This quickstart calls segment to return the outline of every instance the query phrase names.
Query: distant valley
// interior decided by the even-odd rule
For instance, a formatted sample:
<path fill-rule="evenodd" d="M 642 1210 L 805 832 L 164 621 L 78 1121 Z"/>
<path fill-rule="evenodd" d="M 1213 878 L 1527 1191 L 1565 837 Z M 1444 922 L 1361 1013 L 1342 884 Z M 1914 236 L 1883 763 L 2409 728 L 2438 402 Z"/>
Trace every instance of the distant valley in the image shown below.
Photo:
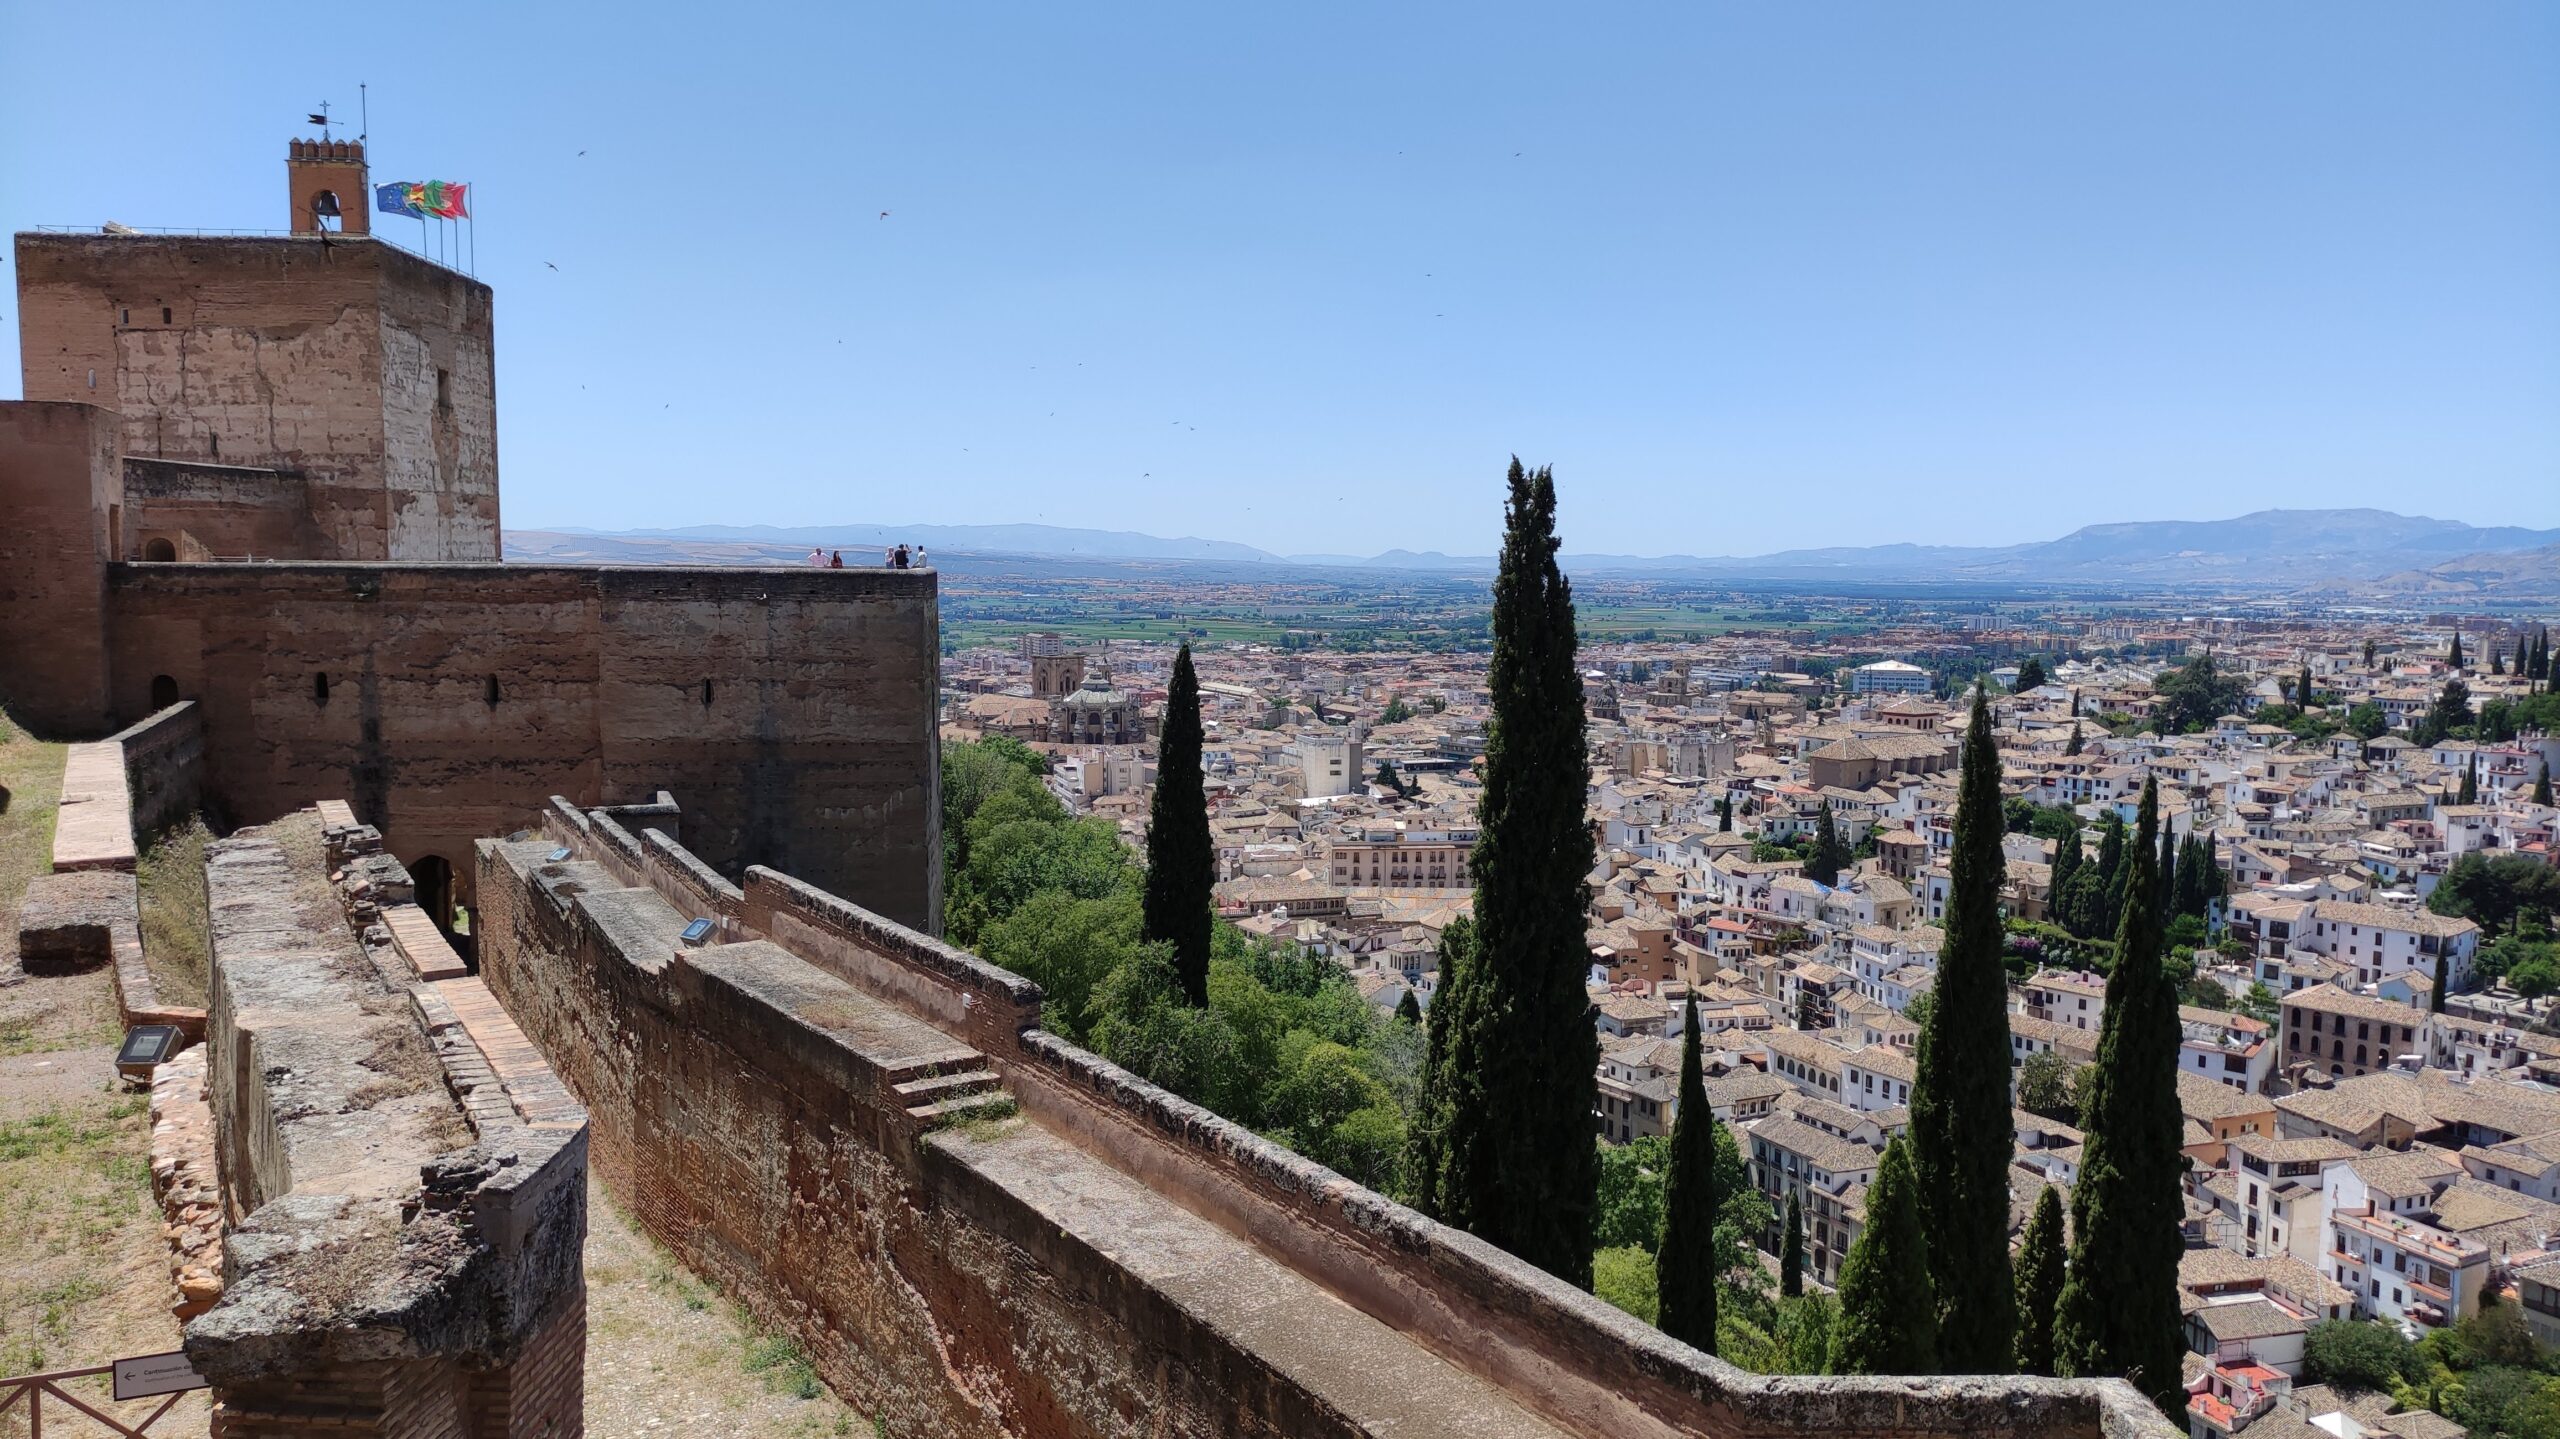
<path fill-rule="evenodd" d="M 2560 530 L 2481 526 L 2370 509 L 2262 511 L 2215 521 L 2142 521 L 2088 526 L 2057 539 L 2003 547 L 1895 545 L 1798 549 L 1757 556 L 1566 554 L 1563 562 L 1575 574 L 1673 577 L 1752 583 L 2016 584 L 2323 591 L 2366 597 L 2429 596 L 2517 599 L 2560 593 Z M 1279 554 L 1229 541 L 1035 525 L 849 525 L 697 526 L 663 530 L 508 532 L 509 559 L 584 562 L 758 564 L 798 560 L 812 546 L 845 550 L 848 564 L 877 565 L 885 548 L 903 542 L 957 556 L 1014 556 L 1070 561 L 1147 561 L 1242 569 L 1331 568 L 1465 576 L 1491 574 L 1493 558 L 1392 550 L 1377 555 Z"/>

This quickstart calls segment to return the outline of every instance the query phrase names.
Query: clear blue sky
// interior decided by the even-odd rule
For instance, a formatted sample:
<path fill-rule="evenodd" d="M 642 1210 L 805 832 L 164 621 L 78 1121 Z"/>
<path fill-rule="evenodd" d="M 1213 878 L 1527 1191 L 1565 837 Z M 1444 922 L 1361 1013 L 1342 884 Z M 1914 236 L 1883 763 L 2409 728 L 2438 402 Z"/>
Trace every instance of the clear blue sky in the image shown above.
<path fill-rule="evenodd" d="M 2218 517 L 2264 506 L 2371 505 L 2482 522 L 2560 525 L 2560 4 L 2388 3 L 1418 5 L 696 4 L 260 7 L 0 1 L 0 224 L 281 225 L 284 143 L 323 98 L 348 117 L 370 81 L 376 179 L 465 179 L 479 198 L 478 271 L 497 288 L 502 472 L 509 525 L 1041 521 L 1243 540 L 1279 550 L 1491 549 L 1507 455 L 1555 464 L 1572 549 L 1736 554 L 1815 543 L 2024 541 L 2111 519 Z M 5 306 L 2 394 L 16 393 L 14 284 Z"/>

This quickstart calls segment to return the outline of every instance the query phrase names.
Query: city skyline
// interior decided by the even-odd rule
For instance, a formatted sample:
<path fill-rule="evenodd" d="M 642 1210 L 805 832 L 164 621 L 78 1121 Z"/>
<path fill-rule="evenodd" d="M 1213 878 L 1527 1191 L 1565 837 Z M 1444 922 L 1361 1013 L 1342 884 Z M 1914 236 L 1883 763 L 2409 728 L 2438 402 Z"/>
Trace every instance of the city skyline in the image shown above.
<path fill-rule="evenodd" d="M 253 82 L 182 100 L 146 89 L 88 108 L 77 71 L 0 59 L 0 222 L 278 228 L 277 149 L 321 99 L 346 121 L 369 80 L 374 179 L 471 182 L 478 274 L 498 289 L 500 432 L 514 528 L 1011 521 L 1233 540 L 1283 553 L 1490 552 L 1507 456 L 1558 466 L 1561 532 L 1581 552 L 1749 555 L 1820 544 L 2019 544 L 2101 522 L 2222 517 L 2272 505 L 2381 508 L 2489 524 L 2560 526 L 2560 96 L 2560 16 L 2524 5 L 2418 15 L 2382 7 L 2156 8 L 2129 19 L 1996 9 L 1922 18 L 1879 7 L 1819 17 L 1724 8 L 1570 20 L 1503 10 L 1348 16 L 829 15 L 786 9 L 728 36 L 460 7 L 440 23 L 469 66 L 384 74 L 409 32 L 386 15 L 318 29 L 146 7 L 163 43 Z M 71 15 L 27 9 L 13 20 L 36 58 L 74 44 Z M 84 143 L 59 146 L 59 116 L 79 112 Z"/>

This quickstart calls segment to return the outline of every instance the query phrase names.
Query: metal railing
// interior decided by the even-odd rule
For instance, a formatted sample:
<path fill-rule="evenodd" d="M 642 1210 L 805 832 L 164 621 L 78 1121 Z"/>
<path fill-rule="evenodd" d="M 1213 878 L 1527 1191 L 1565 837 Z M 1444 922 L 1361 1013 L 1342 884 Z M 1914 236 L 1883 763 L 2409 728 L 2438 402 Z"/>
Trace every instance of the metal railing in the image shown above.
<path fill-rule="evenodd" d="M 150 1426 L 169 1412 L 190 1391 L 170 1392 L 159 1406 L 137 1424 L 130 1425 L 103 1412 L 59 1387 L 56 1381 L 112 1375 L 113 1365 L 103 1365 L 0 1379 L 0 1415 L 7 1415 L 22 1397 L 28 1401 L 28 1439 L 42 1439 L 44 1432 L 42 1403 L 47 1395 L 126 1439 L 146 1439 Z"/>
<path fill-rule="evenodd" d="M 113 230 L 103 225 L 39 225 L 27 227 L 30 232 L 57 235 L 178 237 L 183 238 L 302 238 L 325 239 L 333 242 L 374 240 L 454 273 L 476 278 L 476 272 L 404 242 L 385 232 L 373 231 L 355 235 L 341 231 L 319 232 L 252 228 L 166 227 L 117 225 Z"/>

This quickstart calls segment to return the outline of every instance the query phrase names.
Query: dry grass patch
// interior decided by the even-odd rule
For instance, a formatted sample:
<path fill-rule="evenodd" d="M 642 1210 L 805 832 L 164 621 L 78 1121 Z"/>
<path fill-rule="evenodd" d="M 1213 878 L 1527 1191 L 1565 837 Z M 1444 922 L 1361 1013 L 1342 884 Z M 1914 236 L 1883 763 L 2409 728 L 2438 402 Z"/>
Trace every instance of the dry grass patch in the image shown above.
<path fill-rule="evenodd" d="M 193 815 L 153 837 L 139 856 L 137 868 L 142 940 L 153 982 L 162 1003 L 199 1008 L 205 1004 L 210 948 L 209 904 L 204 873 L 205 848 L 214 837 L 201 818 Z"/>
<path fill-rule="evenodd" d="M 119 1356 L 165 1350 L 177 1346 L 169 1265 L 149 1176 L 147 1102 L 113 1082 L 109 1053 L 64 1054 L 59 1065 L 74 1072 L 44 1087 L 41 1105 L 0 1118 L 0 1258 L 0 1375 L 102 1364 Z M 197 1396 L 154 1427 L 154 1432 L 202 1431 L 205 1401 Z M 113 1413 L 102 1380 L 83 1380 L 66 1387 Z M 91 1425 L 48 1406 L 48 1431 L 90 1432 Z M 0 1419 L 0 1437 L 25 1433 L 24 1402 Z M 124 1406 L 126 1422 L 136 1422 L 155 1402 Z"/>
<path fill-rule="evenodd" d="M 806 1352 L 790 1338 L 760 1329 L 743 1312 L 637 1229 L 591 1181 L 586 1262 L 588 1293 L 586 1433 L 596 1439 L 675 1433 L 775 1436 L 871 1436 L 876 1428 L 837 1400 L 822 1384 Z"/>

